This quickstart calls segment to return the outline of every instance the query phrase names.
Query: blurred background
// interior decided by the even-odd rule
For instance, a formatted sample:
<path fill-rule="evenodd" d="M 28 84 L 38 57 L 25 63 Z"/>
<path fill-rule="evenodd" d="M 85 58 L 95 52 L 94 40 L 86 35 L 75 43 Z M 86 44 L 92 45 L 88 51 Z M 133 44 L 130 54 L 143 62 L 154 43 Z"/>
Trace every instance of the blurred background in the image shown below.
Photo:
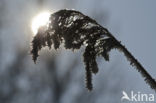
<path fill-rule="evenodd" d="M 141 63 L 152 76 L 156 79 L 156 46 L 154 46 L 156 43 L 156 1 L 154 0 L 0 0 L 0 103 L 121 103 L 122 91 L 126 91 L 129 95 L 131 91 L 145 93 L 155 93 L 144 81 L 140 74 L 134 68 L 129 65 L 123 54 L 116 50 L 112 50 L 110 54 L 110 62 L 106 62 L 102 57 L 97 58 L 99 69 L 99 73 L 93 76 L 93 83 L 94 89 L 90 93 L 85 87 L 85 71 L 82 56 L 83 49 L 74 52 L 63 49 L 57 51 L 53 50 L 43 49 L 40 53 L 40 57 L 35 65 L 30 54 L 30 47 L 33 36 L 31 28 L 31 23 L 34 16 L 43 11 L 49 11 L 52 13 L 58 10 L 66 8 L 71 9 L 75 9 L 95 19 L 100 24 L 108 29 L 121 43 L 125 45 L 128 49 Z"/>

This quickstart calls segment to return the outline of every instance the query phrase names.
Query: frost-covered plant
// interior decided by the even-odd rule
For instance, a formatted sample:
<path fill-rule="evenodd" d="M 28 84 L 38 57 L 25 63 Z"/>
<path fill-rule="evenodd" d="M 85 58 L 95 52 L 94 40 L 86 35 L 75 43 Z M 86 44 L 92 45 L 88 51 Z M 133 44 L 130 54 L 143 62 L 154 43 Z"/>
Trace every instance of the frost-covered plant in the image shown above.
<path fill-rule="evenodd" d="M 92 90 L 92 73 L 96 74 L 98 72 L 98 68 L 96 60 L 97 55 L 98 56 L 102 56 L 107 61 L 109 61 L 109 52 L 113 49 L 117 49 L 122 52 L 123 52 L 126 58 L 127 58 L 131 65 L 136 67 L 136 68 L 141 74 L 145 79 L 146 83 L 149 84 L 152 89 L 156 90 L 156 83 L 155 81 L 148 73 L 144 68 L 133 56 L 108 30 L 100 25 L 94 20 L 78 11 L 72 10 L 60 10 L 60 11 L 53 13 L 50 17 L 48 26 L 40 27 L 37 34 L 33 39 L 32 44 L 32 48 L 31 53 L 34 61 L 36 64 L 37 57 L 39 56 L 38 53 L 41 49 L 43 47 L 48 46 L 50 49 L 53 44 L 54 49 L 58 49 L 60 46 L 60 44 L 64 44 L 65 49 L 73 49 L 71 50 L 80 49 L 82 45 L 83 46 L 85 47 L 85 51 L 83 55 L 86 73 L 86 86 L 88 90 Z"/>

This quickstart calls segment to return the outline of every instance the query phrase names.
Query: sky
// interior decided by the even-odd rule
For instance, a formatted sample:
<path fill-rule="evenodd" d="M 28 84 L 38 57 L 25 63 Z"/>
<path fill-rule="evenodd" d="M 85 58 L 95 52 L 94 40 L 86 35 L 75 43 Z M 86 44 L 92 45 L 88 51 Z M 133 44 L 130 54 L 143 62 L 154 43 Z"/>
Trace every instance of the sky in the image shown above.
<path fill-rule="evenodd" d="M 7 75 L 9 70 L 7 67 L 13 63 L 14 63 L 19 54 L 19 51 L 26 50 L 26 56 L 24 64 L 26 69 L 26 79 L 35 72 L 39 73 L 38 76 L 46 77 L 45 75 L 46 71 L 42 74 L 43 70 L 37 69 L 35 68 L 46 68 L 45 63 L 41 63 L 43 59 L 39 59 L 37 65 L 33 64 L 33 62 L 29 53 L 30 49 L 31 42 L 33 35 L 31 29 L 31 24 L 33 17 L 39 13 L 39 12 L 47 10 L 53 13 L 58 10 L 66 8 L 70 9 L 74 9 L 80 11 L 85 14 L 95 19 L 100 24 L 105 27 L 128 49 L 152 76 L 154 78 L 156 78 L 156 54 L 155 56 L 156 50 L 156 34 L 156 11 L 155 0 L 98 0 L 100 1 L 94 0 L 44 0 L 46 1 L 38 0 L 1 0 L 0 3 L 0 49 L 0 76 Z M 132 91 L 146 93 L 155 93 L 145 82 L 139 73 L 135 69 L 135 68 L 130 66 L 123 54 L 116 50 L 112 50 L 110 54 L 110 62 L 103 61 L 103 58 L 98 58 L 98 62 L 100 70 L 98 74 L 94 76 L 93 82 L 95 89 L 97 92 L 92 94 L 96 96 L 96 102 L 101 103 L 101 101 L 105 101 L 111 103 L 115 101 L 119 103 L 121 102 L 120 99 L 123 90 L 129 93 Z M 57 58 L 56 63 L 58 66 L 58 71 L 62 72 L 67 71 L 63 69 L 64 66 L 68 66 L 69 61 L 68 60 L 78 58 L 78 65 L 75 69 L 83 69 L 78 73 L 76 72 L 78 77 L 82 73 L 84 73 L 83 68 L 84 68 L 82 60 L 81 53 L 82 50 L 75 53 L 68 51 L 63 50 L 60 52 L 56 53 Z M 68 99 L 68 96 L 76 95 L 78 94 L 77 90 L 81 90 L 79 86 L 75 86 L 72 81 L 71 90 L 67 91 L 60 101 L 65 101 L 65 103 L 69 103 L 73 101 Z M 80 81 L 81 87 L 85 86 L 84 80 L 75 77 L 77 81 Z M 20 99 L 15 99 L 21 96 L 16 96 L 10 103 L 14 102 L 18 103 Z M 43 103 L 48 98 L 49 101 L 53 101 L 44 95 Z M 98 91 L 98 89 L 104 87 L 108 90 L 106 90 Z M 50 52 L 43 49 L 43 55 Z M 29 83 L 27 84 L 25 79 L 22 79 L 24 84 L 30 85 Z M 113 101 L 111 96 L 116 96 Z M 25 102 L 31 100 L 29 97 Z M 119 89 L 114 87 L 118 85 Z M 47 94 L 52 95 L 48 91 Z M 14 66 L 10 68 L 15 69 Z M 51 88 L 48 86 L 47 90 Z M 113 91 L 114 95 L 110 93 Z M 49 51 L 53 53 L 53 50 Z M 25 88 L 21 90 L 27 90 Z M 27 74 L 28 70 L 30 73 Z M 39 78 L 44 80 L 42 77 Z M 1 86 L 3 83 L 1 81 Z"/>

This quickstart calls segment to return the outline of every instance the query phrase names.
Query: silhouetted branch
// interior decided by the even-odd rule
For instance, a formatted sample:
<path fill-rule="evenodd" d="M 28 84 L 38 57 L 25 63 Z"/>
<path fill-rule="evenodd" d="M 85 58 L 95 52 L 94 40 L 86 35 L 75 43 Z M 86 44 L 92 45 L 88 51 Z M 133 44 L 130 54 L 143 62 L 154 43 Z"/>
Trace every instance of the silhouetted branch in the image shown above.
<path fill-rule="evenodd" d="M 85 67 L 86 71 L 86 85 L 89 90 L 92 90 L 92 73 L 96 73 L 98 72 L 98 68 L 96 60 L 96 56 L 103 56 L 106 61 L 109 61 L 109 52 L 113 49 L 115 48 L 123 52 L 128 60 L 129 60 L 131 65 L 136 67 L 136 68 L 142 75 L 145 79 L 146 82 L 150 85 L 152 89 L 156 90 L 156 84 L 155 80 L 151 77 L 143 67 L 132 55 L 110 32 L 105 28 L 100 25 L 94 20 L 87 16 L 77 11 L 73 10 L 61 10 L 57 12 L 52 14 L 49 20 L 50 22 L 47 27 L 43 27 L 39 28 L 37 35 L 34 38 L 32 42 L 32 48 L 31 53 L 33 57 L 34 62 L 36 62 L 38 56 L 38 52 L 40 51 L 42 47 L 48 46 L 50 49 L 52 45 L 53 45 L 55 49 L 58 49 L 61 43 L 62 44 L 63 43 L 65 48 L 74 50 L 75 49 L 80 49 L 81 45 L 86 47 L 84 54 L 83 53 Z"/>

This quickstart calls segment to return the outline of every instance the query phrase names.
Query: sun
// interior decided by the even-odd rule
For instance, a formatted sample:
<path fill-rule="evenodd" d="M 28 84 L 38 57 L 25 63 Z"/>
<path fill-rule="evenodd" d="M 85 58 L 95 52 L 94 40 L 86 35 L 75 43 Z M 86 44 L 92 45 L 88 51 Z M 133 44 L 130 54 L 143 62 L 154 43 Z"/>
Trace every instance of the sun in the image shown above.
<path fill-rule="evenodd" d="M 42 12 L 40 13 L 32 19 L 32 25 L 31 26 L 33 34 L 36 35 L 39 28 L 40 27 L 45 25 L 45 27 L 48 23 L 50 15 L 50 12 Z"/>

